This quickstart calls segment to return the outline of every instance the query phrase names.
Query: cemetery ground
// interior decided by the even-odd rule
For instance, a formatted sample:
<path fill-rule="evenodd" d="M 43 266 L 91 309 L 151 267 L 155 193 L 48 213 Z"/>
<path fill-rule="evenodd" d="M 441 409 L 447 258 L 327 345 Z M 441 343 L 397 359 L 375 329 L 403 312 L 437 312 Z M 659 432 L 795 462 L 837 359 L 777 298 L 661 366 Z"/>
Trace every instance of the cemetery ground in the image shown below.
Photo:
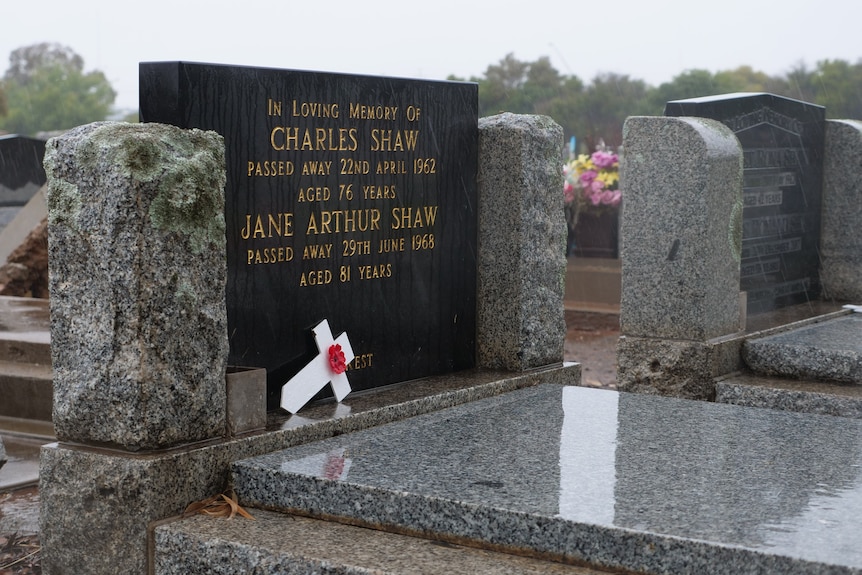
<path fill-rule="evenodd" d="M 614 314 L 567 310 L 566 315 L 567 334 L 565 344 L 565 359 L 582 363 L 582 385 L 592 387 L 616 388 L 616 344 L 619 333 L 619 316 Z M 32 485 L 0 493 L 0 575 L 28 575 L 41 573 L 37 527 L 38 523 L 39 505 L 38 489 Z M 38 457 L 37 451 L 32 449 L 32 457 Z"/>

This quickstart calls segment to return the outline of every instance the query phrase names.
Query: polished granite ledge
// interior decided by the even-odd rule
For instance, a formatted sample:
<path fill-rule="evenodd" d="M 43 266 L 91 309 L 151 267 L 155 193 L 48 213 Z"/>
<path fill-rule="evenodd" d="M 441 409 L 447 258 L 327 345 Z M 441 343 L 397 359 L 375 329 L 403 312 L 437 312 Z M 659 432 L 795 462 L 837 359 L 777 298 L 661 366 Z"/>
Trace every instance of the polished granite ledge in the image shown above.
<path fill-rule="evenodd" d="M 862 419 L 862 385 L 811 381 L 759 376 L 750 374 L 736 374 L 715 383 L 716 402 L 751 407 L 758 407 L 779 410 Z"/>
<path fill-rule="evenodd" d="M 862 421 L 554 385 L 542 385 L 233 464 L 235 486 L 243 504 L 315 516 L 499 550 L 555 556 L 562 560 L 582 560 L 598 566 L 656 573 L 862 573 L 862 551 L 858 537 L 862 523 Z"/>
<path fill-rule="evenodd" d="M 764 375 L 773 375 L 796 378 L 806 378 L 862 384 L 862 314 L 855 313 L 772 335 L 748 339 L 743 346 L 743 354 L 747 364 L 755 372 Z"/>

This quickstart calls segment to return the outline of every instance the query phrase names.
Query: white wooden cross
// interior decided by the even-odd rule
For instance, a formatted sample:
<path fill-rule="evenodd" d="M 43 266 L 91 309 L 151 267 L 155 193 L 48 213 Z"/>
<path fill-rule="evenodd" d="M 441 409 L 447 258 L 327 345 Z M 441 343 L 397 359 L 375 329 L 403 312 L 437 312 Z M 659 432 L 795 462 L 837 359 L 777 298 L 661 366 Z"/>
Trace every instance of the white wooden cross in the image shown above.
<path fill-rule="evenodd" d="M 352 391 L 347 377 L 346 372 L 338 373 L 333 369 L 330 363 L 330 347 L 334 345 L 340 345 L 344 358 L 344 363 L 349 364 L 355 357 L 346 332 L 341 334 L 337 339 L 333 339 L 328 321 L 325 319 L 312 329 L 312 331 L 319 352 L 317 356 L 293 377 L 282 386 L 281 397 L 281 407 L 292 414 L 296 413 L 322 389 L 328 384 L 331 384 L 336 400 L 340 402 Z"/>

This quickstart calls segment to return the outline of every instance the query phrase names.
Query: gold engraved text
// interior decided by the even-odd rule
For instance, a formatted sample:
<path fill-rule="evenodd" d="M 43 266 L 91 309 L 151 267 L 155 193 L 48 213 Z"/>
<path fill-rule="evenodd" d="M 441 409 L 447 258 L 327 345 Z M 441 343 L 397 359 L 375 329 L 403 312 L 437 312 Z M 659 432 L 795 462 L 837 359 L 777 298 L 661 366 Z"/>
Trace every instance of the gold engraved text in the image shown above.
<path fill-rule="evenodd" d="M 405 229 L 429 227 L 435 225 L 438 206 L 434 205 L 433 206 L 409 207 L 393 207 L 391 211 L 392 218 L 391 225 L 391 229 Z"/>
<path fill-rule="evenodd" d="M 397 115 L 398 107 L 393 106 L 373 105 L 366 105 L 354 103 L 350 103 L 349 108 L 349 119 L 377 120 L 395 120 Z"/>
<path fill-rule="evenodd" d="M 293 99 L 292 104 L 292 116 L 297 117 L 339 118 L 339 105 L 335 103 L 307 102 L 299 102 Z"/>
<path fill-rule="evenodd" d="M 364 199 L 368 200 L 391 199 L 396 199 L 396 192 L 395 185 L 362 185 L 363 189 Z"/>
<path fill-rule="evenodd" d="M 276 176 L 291 176 L 295 171 L 295 167 L 293 162 L 289 161 L 262 161 L 258 162 L 252 161 L 248 161 L 248 177 L 259 176 L 273 177 Z"/>
<path fill-rule="evenodd" d="M 277 126 L 272 129 L 270 136 L 270 144 L 273 149 L 279 151 L 356 151 L 358 147 L 357 128 L 322 128 L 304 129 L 288 126 Z"/>
<path fill-rule="evenodd" d="M 373 208 L 342 210 L 311 212 L 306 230 L 306 235 L 312 235 L 336 233 L 364 232 L 380 229 L 380 223 L 381 213 L 379 209 Z"/>
<path fill-rule="evenodd" d="M 242 239 L 247 240 L 251 238 L 258 239 L 258 238 L 287 237 L 293 236 L 293 213 L 272 213 L 263 215 L 257 214 L 252 221 L 252 214 L 246 214 L 245 224 L 240 233 Z"/>
<path fill-rule="evenodd" d="M 380 151 L 384 152 L 403 151 L 414 151 L 416 147 L 419 133 L 419 130 L 402 130 L 380 129 L 371 129 L 371 143 L 370 150 L 375 152 Z"/>

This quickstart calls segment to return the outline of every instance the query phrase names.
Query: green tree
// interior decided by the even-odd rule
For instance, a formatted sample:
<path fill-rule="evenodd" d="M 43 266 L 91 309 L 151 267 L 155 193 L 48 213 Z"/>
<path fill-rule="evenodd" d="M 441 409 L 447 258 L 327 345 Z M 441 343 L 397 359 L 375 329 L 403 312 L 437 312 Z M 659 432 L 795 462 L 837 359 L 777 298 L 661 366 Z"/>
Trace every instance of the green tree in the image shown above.
<path fill-rule="evenodd" d="M 505 112 L 524 114 L 547 114 L 557 101 L 570 95 L 573 90 L 579 90 L 583 86 L 577 78 L 563 76 L 552 66 L 548 57 L 541 57 L 534 62 L 524 62 L 517 60 L 511 52 L 497 64 L 489 65 L 482 78 L 470 78 L 479 85 L 479 115 L 484 116 Z"/>
<path fill-rule="evenodd" d="M 842 60 L 825 60 L 818 63 L 813 75 L 814 95 L 814 103 L 824 106 L 828 118 L 862 119 L 862 61 L 854 65 Z"/>
<path fill-rule="evenodd" d="M 569 76 L 564 79 L 558 96 L 543 106 L 538 112 L 549 116 L 562 126 L 567 137 L 574 135 L 581 137 L 581 121 L 583 110 L 581 101 L 584 96 L 585 88 L 582 81 L 575 76 Z"/>
<path fill-rule="evenodd" d="M 648 87 L 644 81 L 613 73 L 598 75 L 585 90 L 578 103 L 579 117 L 572 131 L 585 145 L 591 152 L 601 140 L 614 149 L 622 144 L 622 129 L 625 119 L 629 116 L 649 113 Z"/>
<path fill-rule="evenodd" d="M 3 78 L 0 87 L 6 94 L 8 111 L 6 117 L 0 120 L 0 129 L 10 132 L 31 135 L 41 131 L 63 130 L 95 121 L 104 120 L 111 110 L 116 94 L 102 72 L 98 71 L 84 72 L 84 60 L 69 48 L 54 44 L 44 43 L 17 49 L 10 56 L 10 66 Z"/>
<path fill-rule="evenodd" d="M 768 92 L 783 94 L 787 92 L 787 81 L 781 78 L 771 77 L 764 73 L 754 70 L 749 66 L 741 66 L 733 70 L 720 71 L 714 74 L 706 70 L 700 69 L 687 70 L 676 76 L 670 81 L 650 90 L 651 114 L 662 115 L 666 102 L 675 100 L 741 92 Z"/>
<path fill-rule="evenodd" d="M 742 92 L 770 92 L 775 93 L 779 90 L 784 89 L 785 83 L 783 79 L 770 76 L 762 72 L 756 71 L 749 66 L 741 66 L 733 70 L 721 71 L 716 73 L 714 77 L 715 83 L 721 93 Z"/>
<path fill-rule="evenodd" d="M 484 116 L 491 115 L 505 111 L 516 113 L 528 113 L 522 93 L 522 89 L 529 67 L 529 63 L 518 61 L 511 52 L 496 65 L 489 65 L 484 74 L 484 78 L 472 80 L 479 82 L 479 115 Z"/>
<path fill-rule="evenodd" d="M 785 89 L 780 95 L 782 95 L 804 101 L 814 103 L 816 92 L 814 73 L 808 69 L 804 62 L 798 62 L 786 75 L 785 80 L 786 84 Z"/>
<path fill-rule="evenodd" d="M 723 93 L 719 87 L 718 83 L 711 72 L 701 69 L 686 70 L 669 81 L 649 91 L 650 115 L 663 115 L 666 102 L 670 101 L 707 96 Z"/>

